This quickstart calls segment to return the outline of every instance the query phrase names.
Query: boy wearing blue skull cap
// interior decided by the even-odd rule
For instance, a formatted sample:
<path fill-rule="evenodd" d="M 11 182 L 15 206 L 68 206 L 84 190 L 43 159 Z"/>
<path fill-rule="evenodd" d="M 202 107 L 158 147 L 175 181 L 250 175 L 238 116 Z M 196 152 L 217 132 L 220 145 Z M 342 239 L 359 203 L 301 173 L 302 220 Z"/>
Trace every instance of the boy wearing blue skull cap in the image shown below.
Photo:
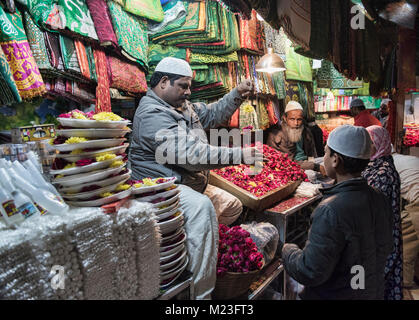
<path fill-rule="evenodd" d="M 362 127 L 344 125 L 337 128 L 330 133 L 325 149 L 324 164 L 327 175 L 336 181 L 336 185 L 322 190 L 323 198 L 311 216 L 312 222 L 307 241 L 304 248 L 300 249 L 294 244 L 284 244 L 282 251 L 282 256 L 285 268 L 289 275 L 305 287 L 300 295 L 300 299 L 371 299 L 375 300 L 384 298 L 384 269 L 387 256 L 392 252 L 393 245 L 392 230 L 392 212 L 391 207 L 386 197 L 377 190 L 368 186 L 367 182 L 361 177 L 361 173 L 368 163 L 370 158 L 372 142 L 366 129 Z"/>

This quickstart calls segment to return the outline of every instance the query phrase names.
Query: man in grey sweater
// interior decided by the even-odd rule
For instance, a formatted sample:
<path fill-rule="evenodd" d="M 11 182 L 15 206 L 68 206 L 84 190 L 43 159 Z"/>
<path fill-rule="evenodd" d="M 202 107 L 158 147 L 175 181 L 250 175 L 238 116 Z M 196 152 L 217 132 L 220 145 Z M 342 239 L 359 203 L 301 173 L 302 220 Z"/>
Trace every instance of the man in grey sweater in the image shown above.
<path fill-rule="evenodd" d="M 242 210 L 241 204 L 235 197 L 220 189 L 208 185 L 209 170 L 243 162 L 253 164 L 255 159 L 263 157 L 253 148 L 234 148 L 213 146 L 209 144 L 204 130 L 215 128 L 227 122 L 246 97 L 252 93 L 253 85 L 250 80 L 246 80 L 217 102 L 207 105 L 203 103 L 192 103 L 188 101 L 191 91 L 193 73 L 188 63 L 183 60 L 169 57 L 162 60 L 156 67 L 150 81 L 151 88 L 141 100 L 134 116 L 131 146 L 129 153 L 129 163 L 132 170 L 134 179 L 175 176 L 180 184 L 180 205 L 184 213 L 187 238 L 186 244 L 190 260 L 188 270 L 193 273 L 196 299 L 209 299 L 216 280 L 216 273 L 218 234 L 218 224 L 223 218 L 230 223 L 236 219 Z M 220 213 L 214 208 L 213 203 L 230 203 L 233 210 Z M 212 201 L 205 194 L 212 196 Z"/>

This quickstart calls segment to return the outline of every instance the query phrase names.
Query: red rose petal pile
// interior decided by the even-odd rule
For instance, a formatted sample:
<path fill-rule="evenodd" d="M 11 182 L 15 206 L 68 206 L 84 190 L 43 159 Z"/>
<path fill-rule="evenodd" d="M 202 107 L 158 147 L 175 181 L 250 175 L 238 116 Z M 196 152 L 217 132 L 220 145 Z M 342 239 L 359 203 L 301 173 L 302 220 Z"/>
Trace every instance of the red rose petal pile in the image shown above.
<path fill-rule="evenodd" d="M 243 229 L 239 226 L 235 226 L 231 228 L 219 223 L 219 243 L 217 265 L 217 276 L 221 276 L 228 272 L 239 272 L 241 273 L 256 270 L 260 270 L 263 266 L 263 255 L 258 250 L 257 246 L 251 238 L 249 232 Z"/>
<path fill-rule="evenodd" d="M 322 127 L 323 139 L 323 144 L 326 144 L 328 137 L 330 132 L 327 130 L 323 128 Z"/>
<path fill-rule="evenodd" d="M 263 145 L 263 155 L 265 160 L 262 171 L 258 174 L 252 176 L 250 167 L 244 164 L 212 170 L 212 172 L 226 179 L 241 188 L 252 193 L 257 197 L 260 197 L 271 191 L 279 188 L 289 183 L 289 182 L 299 180 L 308 181 L 306 174 L 297 163 L 290 160 L 287 154 L 284 154 L 266 145 Z"/>
<path fill-rule="evenodd" d="M 408 147 L 410 147 L 419 146 L 419 128 L 418 126 L 413 124 L 408 124 L 410 125 L 405 125 L 406 129 L 405 134 L 403 141 L 403 144 Z"/>

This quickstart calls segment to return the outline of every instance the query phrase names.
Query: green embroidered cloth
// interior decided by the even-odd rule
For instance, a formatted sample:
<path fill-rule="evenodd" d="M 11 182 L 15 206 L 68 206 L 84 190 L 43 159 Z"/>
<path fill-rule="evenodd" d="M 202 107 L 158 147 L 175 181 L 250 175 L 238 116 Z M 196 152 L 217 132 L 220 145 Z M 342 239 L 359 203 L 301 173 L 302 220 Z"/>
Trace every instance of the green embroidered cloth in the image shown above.
<path fill-rule="evenodd" d="M 317 79 L 317 88 L 343 89 L 347 89 L 360 88 L 364 85 L 362 80 L 357 80 L 353 81 L 347 78 L 336 70 L 333 65 L 333 63 L 327 60 L 323 59 L 321 68 L 317 70 L 316 81 Z"/>
<path fill-rule="evenodd" d="M 160 32 L 166 32 L 180 26 L 185 22 L 186 14 L 186 10 L 185 6 L 182 1 L 171 1 L 163 7 L 164 13 L 164 18 L 161 23 L 149 22 L 148 28 L 151 35 Z"/>
<path fill-rule="evenodd" d="M 156 65 L 164 58 L 167 57 L 173 57 L 186 60 L 187 52 L 186 54 L 186 49 L 173 46 L 166 46 L 159 44 L 150 44 L 148 51 L 148 60 L 149 66 Z"/>
<path fill-rule="evenodd" d="M 34 57 L 38 65 L 39 69 L 53 70 L 48 56 L 43 33 L 35 23 L 28 12 L 24 13 L 25 28 L 27 37 Z"/>
<path fill-rule="evenodd" d="M 124 10 L 138 16 L 152 20 L 158 22 L 162 22 L 164 18 L 164 14 L 163 9 L 161 5 L 160 0 L 125 0 Z"/>
<path fill-rule="evenodd" d="M 123 10 L 123 8 L 118 4 L 112 1 L 108 1 L 108 5 L 115 33 L 118 41 L 118 45 L 122 48 L 122 52 L 128 59 L 140 63 L 144 68 L 148 69 L 148 58 L 147 60 L 148 46 L 147 23 L 146 19 L 137 17 Z"/>
<path fill-rule="evenodd" d="M 286 52 L 286 79 L 289 80 L 312 81 L 312 71 L 309 58 L 302 56 L 296 53 L 295 52 L 293 47 L 287 47 Z"/>
<path fill-rule="evenodd" d="M 238 56 L 236 51 L 233 52 L 228 54 L 220 55 L 216 55 L 206 54 L 194 52 L 192 50 L 190 57 L 189 63 L 192 64 L 212 64 L 219 63 L 234 62 L 238 62 Z"/>
<path fill-rule="evenodd" d="M 45 27 L 48 19 L 49 15 L 54 7 L 54 4 L 57 2 L 53 0 L 18 0 L 16 1 L 25 6 L 26 6 L 32 17 L 34 22 L 39 26 Z"/>
<path fill-rule="evenodd" d="M 58 0 L 60 16 L 63 22 L 65 27 L 74 32 L 83 36 L 98 40 L 98 37 L 95 30 L 93 21 L 92 19 L 86 3 L 80 0 Z"/>
<path fill-rule="evenodd" d="M 88 59 L 90 75 L 92 80 L 96 82 L 98 81 L 97 76 L 95 62 L 92 48 L 90 47 L 92 46 L 85 46 L 86 50 L 86 54 Z"/>
<path fill-rule="evenodd" d="M 13 78 L 12 72 L 9 65 L 5 55 L 0 48 L 0 100 L 4 105 L 9 105 L 16 102 L 21 102 L 22 100 L 15 82 Z"/>
<path fill-rule="evenodd" d="M 72 39 L 66 36 L 60 35 L 59 38 L 60 43 L 61 53 L 66 71 L 74 72 L 79 73 L 81 72 L 76 50 L 76 48 Z"/>

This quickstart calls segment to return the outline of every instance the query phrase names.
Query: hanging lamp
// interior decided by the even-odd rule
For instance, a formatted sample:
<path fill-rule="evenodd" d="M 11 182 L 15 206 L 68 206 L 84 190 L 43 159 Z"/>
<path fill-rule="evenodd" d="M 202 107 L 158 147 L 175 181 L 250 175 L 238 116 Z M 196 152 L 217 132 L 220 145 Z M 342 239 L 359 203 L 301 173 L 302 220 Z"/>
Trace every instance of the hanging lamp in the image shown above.
<path fill-rule="evenodd" d="M 286 70 L 285 64 L 281 57 L 278 54 L 274 53 L 273 49 L 271 45 L 269 45 L 267 49 L 267 53 L 262 57 L 256 65 L 255 68 L 257 72 L 262 72 L 273 73 Z"/>

